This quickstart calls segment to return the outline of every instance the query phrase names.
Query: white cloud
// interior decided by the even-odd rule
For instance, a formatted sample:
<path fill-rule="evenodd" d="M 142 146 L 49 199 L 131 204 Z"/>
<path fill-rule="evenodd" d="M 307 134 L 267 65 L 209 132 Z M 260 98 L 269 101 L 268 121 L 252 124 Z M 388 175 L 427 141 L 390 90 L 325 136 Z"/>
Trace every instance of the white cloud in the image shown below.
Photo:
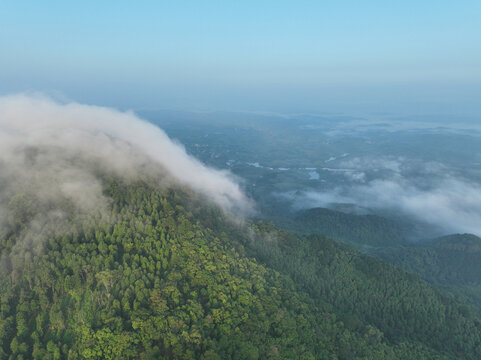
<path fill-rule="evenodd" d="M 411 177 L 396 172 L 386 179 L 376 179 L 360 184 L 352 184 L 342 187 L 337 187 L 323 192 L 309 191 L 296 195 L 291 194 L 294 208 L 328 207 L 335 203 L 351 203 L 376 210 L 379 214 L 384 210 L 392 210 L 404 215 L 435 226 L 447 232 L 468 232 L 481 236 L 481 185 L 471 181 L 450 175 L 440 164 L 429 163 L 425 165 L 425 170 L 421 176 Z M 400 163 L 400 167 L 410 165 Z"/>
<path fill-rule="evenodd" d="M 71 199 L 81 208 L 87 210 L 99 207 L 102 197 L 101 187 L 95 171 L 88 162 L 93 161 L 99 166 L 126 177 L 134 175 L 140 171 L 147 171 L 151 168 L 162 168 L 169 178 L 176 183 L 186 186 L 201 194 L 228 211 L 245 213 L 251 211 L 252 205 L 229 172 L 217 170 L 207 167 L 193 157 L 189 156 L 181 145 L 173 142 L 161 129 L 139 118 L 131 112 L 122 112 L 108 108 L 71 103 L 61 104 L 40 95 L 16 95 L 0 97 L 0 214 L 6 212 L 1 207 L 9 198 L 12 184 L 26 187 L 34 185 L 36 194 L 49 198 L 61 196 Z"/>

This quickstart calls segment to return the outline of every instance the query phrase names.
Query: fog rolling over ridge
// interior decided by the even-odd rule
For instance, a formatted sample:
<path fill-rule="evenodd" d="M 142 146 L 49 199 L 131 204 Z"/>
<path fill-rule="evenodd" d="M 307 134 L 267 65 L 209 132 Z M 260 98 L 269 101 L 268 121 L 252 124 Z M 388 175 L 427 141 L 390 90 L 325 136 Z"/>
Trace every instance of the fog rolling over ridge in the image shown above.
<path fill-rule="evenodd" d="M 481 237 L 481 186 L 474 179 L 469 179 L 458 173 L 454 173 L 450 168 L 439 163 L 415 161 L 404 157 L 393 159 L 380 157 L 376 159 L 369 158 L 365 159 L 357 158 L 341 162 L 339 166 L 348 168 L 352 171 L 343 173 L 350 181 L 346 184 L 337 186 L 326 191 L 319 191 L 307 190 L 295 195 L 291 193 L 284 196 L 292 200 L 295 208 L 301 209 L 315 207 L 328 207 L 336 203 L 350 203 L 370 209 L 381 215 L 388 214 L 395 214 L 431 225 L 436 229 L 438 235 L 446 235 L 452 233 L 471 233 Z M 387 171 L 384 175 L 368 179 L 368 175 L 373 169 Z"/>
<path fill-rule="evenodd" d="M 42 208 L 32 222 L 31 226 L 41 226 L 46 220 L 59 219 L 65 216 L 55 204 L 66 203 L 78 214 L 88 214 L 93 211 L 100 212 L 109 204 L 103 195 L 99 171 L 107 171 L 115 175 L 134 179 L 138 173 L 153 174 L 160 168 L 163 174 L 158 181 L 165 185 L 176 184 L 186 186 L 203 195 L 229 212 L 242 215 L 252 211 L 252 204 L 230 173 L 206 167 L 199 161 L 188 155 L 182 146 L 172 141 L 161 129 L 139 118 L 131 112 L 120 112 L 113 109 L 71 103 L 61 104 L 40 95 L 20 95 L 0 97 L 0 231 L 3 232 L 16 203 L 34 203 Z"/>

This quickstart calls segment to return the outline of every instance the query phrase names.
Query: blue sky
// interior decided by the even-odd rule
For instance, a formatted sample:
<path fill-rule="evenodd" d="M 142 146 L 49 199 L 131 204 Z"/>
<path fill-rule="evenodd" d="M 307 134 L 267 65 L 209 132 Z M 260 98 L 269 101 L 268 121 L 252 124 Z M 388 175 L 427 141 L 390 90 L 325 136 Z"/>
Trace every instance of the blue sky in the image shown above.
<path fill-rule="evenodd" d="M 79 101 L 128 108 L 156 108 L 295 111 L 395 111 L 407 106 L 411 112 L 479 112 L 481 90 L 481 1 L 296 1 L 77 1 L 44 1 L 0 0 L 0 93 L 36 90 Z"/>

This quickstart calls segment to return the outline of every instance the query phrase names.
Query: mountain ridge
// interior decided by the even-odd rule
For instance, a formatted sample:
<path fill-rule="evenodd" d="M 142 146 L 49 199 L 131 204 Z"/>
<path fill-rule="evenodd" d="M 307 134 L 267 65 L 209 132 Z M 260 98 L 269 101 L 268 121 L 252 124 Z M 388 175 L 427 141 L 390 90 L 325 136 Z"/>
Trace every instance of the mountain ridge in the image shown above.
<path fill-rule="evenodd" d="M 1 279 L 2 295 L 0 299 L 0 358 L 69 359 L 190 358 L 213 359 L 225 358 L 242 359 L 286 358 L 323 359 L 408 359 L 424 357 L 434 359 L 476 358 L 481 334 L 480 322 L 475 314 L 463 313 L 461 308 L 429 285 L 388 265 L 322 237 L 302 237 L 279 231 L 271 225 L 232 224 L 216 206 L 208 205 L 184 189 L 159 190 L 149 182 L 125 183 L 108 180 L 104 192 L 111 200 L 113 224 L 95 223 L 77 227 L 71 233 L 47 239 L 42 252 L 36 253 L 27 248 L 17 255 L 29 260 L 17 269 L 13 261 L 9 273 Z M 1 241 L 1 254 L 6 254 L 15 239 L 15 231 Z M 398 278 L 416 290 L 406 293 L 397 283 Z M 403 318 L 402 332 L 396 333 L 397 321 Z M 431 310 L 424 314 L 427 309 L 419 305 L 431 301 Z M 413 311 L 400 313 L 400 309 L 409 304 Z M 392 278 L 384 276 L 386 269 Z"/>

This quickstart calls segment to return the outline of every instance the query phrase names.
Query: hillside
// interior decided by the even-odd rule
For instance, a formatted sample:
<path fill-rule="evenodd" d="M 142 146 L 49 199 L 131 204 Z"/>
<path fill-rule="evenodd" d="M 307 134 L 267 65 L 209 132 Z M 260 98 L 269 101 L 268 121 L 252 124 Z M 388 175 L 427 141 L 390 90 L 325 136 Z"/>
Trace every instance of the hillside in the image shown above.
<path fill-rule="evenodd" d="M 316 233 L 322 234 L 328 237 L 351 245 L 360 248 L 400 245 L 405 243 L 405 229 L 400 225 L 393 221 L 377 215 L 360 215 L 350 214 L 325 208 L 313 208 L 306 210 L 300 211 L 292 221 L 279 221 L 279 227 L 284 223 L 287 230 L 295 231 L 303 234 Z"/>
<path fill-rule="evenodd" d="M 481 356 L 481 324 L 479 319 L 426 283 L 393 267 L 320 236 L 303 237 L 282 232 L 267 224 L 236 225 L 228 220 L 218 208 L 208 206 L 186 190 L 161 190 L 145 181 L 129 184 L 109 179 L 104 194 L 111 199 L 109 217 L 96 218 L 76 224 L 62 235 L 54 234 L 35 247 L 19 246 L 29 220 L 21 210 L 11 214 L 9 230 L 1 240 L 0 359 L 196 359 L 293 359 L 475 359 Z"/>
<path fill-rule="evenodd" d="M 471 234 L 458 234 L 446 236 L 416 245 L 407 246 L 390 249 L 379 250 L 377 254 L 385 259 L 402 267 L 411 272 L 418 273 L 422 277 L 431 282 L 446 285 L 481 285 L 481 268 L 479 265 L 481 262 L 481 239 Z"/>
<path fill-rule="evenodd" d="M 475 235 L 467 234 L 457 234 L 438 238 L 415 245 L 396 247 L 376 250 L 375 254 L 383 259 L 419 276 L 432 283 L 443 287 L 458 297 L 464 298 L 480 308 L 479 303 L 481 299 L 481 269 L 479 265 L 481 261 L 481 239 Z"/>

